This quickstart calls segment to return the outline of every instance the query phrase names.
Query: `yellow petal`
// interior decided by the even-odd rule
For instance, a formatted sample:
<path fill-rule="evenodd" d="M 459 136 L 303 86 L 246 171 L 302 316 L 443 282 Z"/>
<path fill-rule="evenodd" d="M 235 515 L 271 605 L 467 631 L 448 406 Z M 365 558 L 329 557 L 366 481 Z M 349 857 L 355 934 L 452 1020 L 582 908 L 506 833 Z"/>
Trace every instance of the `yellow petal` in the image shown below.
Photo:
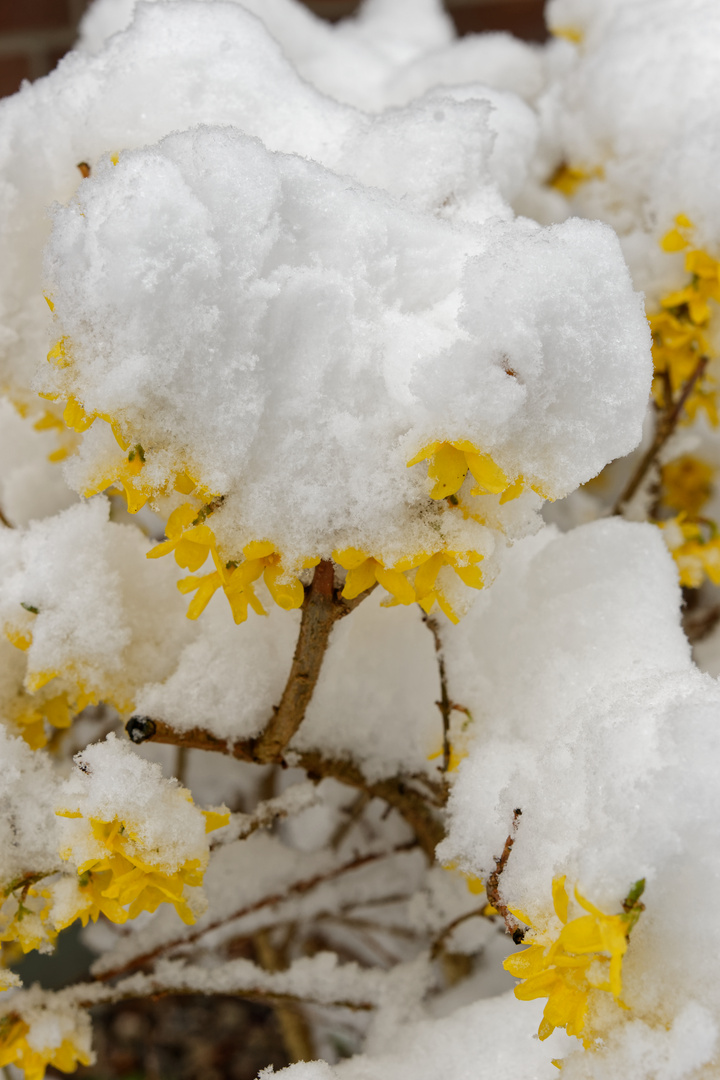
<path fill-rule="evenodd" d="M 482 589 L 484 586 L 484 581 L 482 573 L 477 566 L 461 567 L 463 566 L 454 566 L 455 571 L 462 581 L 469 587 L 476 589 Z"/>
<path fill-rule="evenodd" d="M 264 574 L 264 581 L 276 604 L 286 610 L 301 608 L 305 598 L 304 588 L 298 578 L 291 578 L 285 581 L 281 580 L 284 572 L 280 564 L 266 567 Z"/>
<path fill-rule="evenodd" d="M 516 978 L 525 979 L 538 975 L 545 969 L 545 948 L 540 945 L 532 945 L 520 952 L 509 956 L 503 962 L 503 968 Z"/>
<path fill-rule="evenodd" d="M 59 368 L 66 368 L 71 365 L 72 360 L 68 350 L 69 344 L 69 338 L 63 337 L 53 345 L 47 355 L 47 360 Z"/>
<path fill-rule="evenodd" d="M 661 240 L 660 245 L 663 251 L 670 253 L 679 251 L 687 247 L 689 242 L 676 228 L 668 232 Z"/>
<path fill-rule="evenodd" d="M 197 509 L 190 504 L 185 503 L 172 512 L 168 519 L 166 527 L 166 535 L 171 540 L 175 540 L 179 539 L 183 532 L 190 528 L 197 515 Z"/>
<path fill-rule="evenodd" d="M 465 457 L 469 468 L 480 489 L 486 492 L 497 494 L 504 492 L 509 485 L 509 480 L 504 472 L 493 460 L 489 455 L 484 454 L 466 453 Z"/>
<path fill-rule="evenodd" d="M 46 701 L 41 707 L 45 716 L 52 726 L 58 729 L 63 729 L 70 726 L 72 718 L 66 694 L 61 694 Z"/>
<path fill-rule="evenodd" d="M 189 476 L 187 472 L 181 472 L 176 476 L 173 487 L 179 493 L 188 495 L 196 488 L 196 482 Z"/>
<path fill-rule="evenodd" d="M 174 551 L 178 543 L 178 540 L 169 540 L 161 542 L 146 553 L 146 558 L 160 558 Z"/>
<path fill-rule="evenodd" d="M 430 493 L 430 497 L 437 500 L 448 497 L 456 493 L 461 487 L 467 474 L 468 466 L 466 459 L 466 455 L 448 443 L 443 443 L 433 455 L 428 471 L 428 475 L 435 483 Z"/>
<path fill-rule="evenodd" d="M 205 830 L 206 834 L 223 827 L 229 823 L 230 819 L 230 812 L 226 811 L 222 812 L 209 810 L 202 812 L 205 818 Z"/>
<path fill-rule="evenodd" d="M 442 444 L 440 441 L 435 441 L 422 448 L 407 464 L 408 468 L 413 466 L 430 457 L 435 454 Z"/>
<path fill-rule="evenodd" d="M 373 586 L 377 580 L 376 573 L 380 568 L 380 564 L 372 558 L 367 558 L 359 566 L 349 569 L 342 595 L 347 599 L 353 599 Z"/>
<path fill-rule="evenodd" d="M 178 565 L 182 568 L 190 570 L 192 572 L 199 570 L 205 562 L 209 553 L 209 548 L 206 544 L 196 543 L 183 537 L 177 544 L 175 548 L 175 558 Z"/>
<path fill-rule="evenodd" d="M 87 414 L 82 404 L 72 395 L 68 401 L 63 413 L 63 419 L 67 427 L 72 429 L 80 433 L 87 431 L 93 423 L 95 418 L 94 414 Z"/>
<path fill-rule="evenodd" d="M 149 495 L 135 489 L 125 480 L 121 478 L 120 482 L 125 494 L 128 512 L 131 514 L 137 513 L 148 501 Z"/>
<path fill-rule="evenodd" d="M 522 493 L 524 489 L 524 478 L 520 476 L 501 494 L 500 503 L 502 505 L 519 497 Z"/>
<path fill-rule="evenodd" d="M 569 899 L 565 886 L 566 876 L 564 875 L 560 878 L 554 879 L 552 885 L 552 896 L 555 913 L 564 925 L 567 921 Z"/>
<path fill-rule="evenodd" d="M 418 568 L 414 581 L 415 590 L 418 598 L 422 603 L 422 598 L 425 597 L 433 590 L 439 571 L 444 563 L 444 556 L 440 553 L 436 553 Z"/>
<path fill-rule="evenodd" d="M 440 608 L 449 620 L 454 624 L 458 624 L 460 620 L 447 600 L 442 590 L 436 589 L 434 595 Z"/>
<path fill-rule="evenodd" d="M 370 558 L 367 552 L 353 548 L 349 548 L 341 550 L 335 550 L 332 554 L 333 561 L 343 568 L 349 571 L 357 569 Z"/>
<path fill-rule="evenodd" d="M 275 544 L 271 541 L 252 541 L 243 548 L 243 553 L 246 559 L 253 560 L 265 558 L 271 555 L 275 552 Z"/>
<path fill-rule="evenodd" d="M 380 585 L 384 588 L 403 605 L 408 605 L 416 602 L 416 595 L 414 589 L 406 577 L 398 571 L 384 568 L 378 564 L 375 568 L 375 575 Z"/>

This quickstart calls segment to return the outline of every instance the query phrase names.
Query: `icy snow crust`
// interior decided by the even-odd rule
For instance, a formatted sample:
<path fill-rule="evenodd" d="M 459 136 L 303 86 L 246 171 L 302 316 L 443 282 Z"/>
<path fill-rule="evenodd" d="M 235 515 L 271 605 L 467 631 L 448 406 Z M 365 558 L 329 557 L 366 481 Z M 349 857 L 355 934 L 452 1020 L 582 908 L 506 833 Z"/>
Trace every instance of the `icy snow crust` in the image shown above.
<path fill-rule="evenodd" d="M 447 545 L 492 554 L 492 537 L 483 527 L 429 504 L 425 465 L 407 469 L 407 461 L 432 440 L 469 440 L 514 478 L 521 474 L 551 496 L 563 494 L 635 444 L 649 377 L 648 331 L 613 235 L 598 225 L 573 221 L 546 231 L 526 221 L 462 229 L 401 208 L 387 196 L 364 190 L 300 158 L 272 152 L 236 131 L 204 129 L 169 137 L 156 147 L 122 155 L 117 167 L 106 161 L 67 209 L 58 209 L 46 267 L 60 335 L 68 339 L 71 363 L 42 382 L 56 394 L 79 397 L 88 412 L 108 413 L 145 452 L 148 477 L 159 485 L 183 468 L 226 502 L 213 517 L 213 528 L 228 554 L 254 539 L 271 539 L 289 562 L 352 546 L 390 559 Z M 83 450 L 93 466 L 97 446 L 87 438 Z"/>

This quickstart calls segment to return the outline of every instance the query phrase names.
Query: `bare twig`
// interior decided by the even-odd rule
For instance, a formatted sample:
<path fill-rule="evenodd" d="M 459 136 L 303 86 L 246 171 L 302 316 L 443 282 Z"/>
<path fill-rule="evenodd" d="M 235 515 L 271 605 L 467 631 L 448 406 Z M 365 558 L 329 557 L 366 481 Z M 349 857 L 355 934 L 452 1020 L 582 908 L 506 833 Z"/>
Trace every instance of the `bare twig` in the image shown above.
<path fill-rule="evenodd" d="M 696 644 L 708 637 L 720 622 L 720 605 L 715 605 L 709 608 L 701 608 L 685 611 L 683 615 L 683 629 L 691 645 Z"/>
<path fill-rule="evenodd" d="M 443 772 L 447 773 L 449 769 L 451 756 L 450 735 L 450 722 L 453 706 L 448 693 L 443 647 L 438 624 L 435 619 L 423 612 L 423 621 L 433 636 L 438 665 L 441 691 L 441 698 L 436 703 L 442 717 L 443 739 Z"/>
<path fill-rule="evenodd" d="M 161 956 L 177 948 L 192 944 L 208 933 L 268 906 L 273 906 L 305 894 L 314 888 L 347 873 L 382 859 L 413 850 L 417 846 L 413 841 L 385 851 L 371 853 L 357 857 L 327 872 L 297 882 L 281 894 L 274 894 L 241 908 L 206 925 L 200 927 L 189 934 L 158 945 L 154 949 L 133 958 L 119 967 L 99 973 L 94 976 L 98 981 L 106 982 L 126 973 L 145 967 Z"/>
<path fill-rule="evenodd" d="M 431 949 L 431 955 L 432 959 L 437 959 L 443 949 L 445 943 L 455 929 L 455 928 L 471 918 L 486 916 L 486 904 L 481 907 L 474 909 L 459 916 L 450 922 L 441 932 L 437 937 L 434 942 Z"/>
<path fill-rule="evenodd" d="M 1 525 L 7 528 L 14 528 L 14 526 L 8 519 L 0 507 L 0 525 Z"/>
<path fill-rule="evenodd" d="M 512 832 L 508 835 L 501 857 L 495 858 L 496 868 L 490 875 L 486 884 L 486 894 L 489 902 L 503 918 L 506 928 L 506 932 L 512 935 L 514 941 L 517 945 L 524 939 L 525 931 L 508 909 L 500 897 L 499 890 L 499 879 L 506 866 L 514 843 L 518 822 L 522 813 L 521 809 L 515 809 L 513 815 L 513 823 Z"/>
<path fill-rule="evenodd" d="M 366 807 L 370 801 L 370 794 L 366 791 L 360 791 L 358 795 L 353 799 L 351 805 L 344 810 L 345 815 L 335 830 L 330 841 L 330 847 L 334 850 L 338 849 L 349 832 L 361 816 Z"/>
<path fill-rule="evenodd" d="M 705 355 L 700 357 L 694 370 L 686 382 L 676 402 L 662 415 L 658 421 L 654 438 L 622 493 L 618 498 L 612 512 L 614 516 L 620 514 L 623 508 L 634 496 L 663 447 L 674 431 L 689 397 L 696 384 L 703 374 L 709 361 L 709 357 Z"/>

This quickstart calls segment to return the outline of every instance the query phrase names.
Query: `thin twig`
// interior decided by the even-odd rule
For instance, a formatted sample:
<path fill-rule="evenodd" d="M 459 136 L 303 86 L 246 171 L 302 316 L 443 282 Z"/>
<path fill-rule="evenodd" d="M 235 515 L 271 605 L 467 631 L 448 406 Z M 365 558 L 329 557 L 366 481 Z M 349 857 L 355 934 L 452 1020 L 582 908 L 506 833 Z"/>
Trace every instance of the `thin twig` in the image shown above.
<path fill-rule="evenodd" d="M 0 525 L 11 529 L 15 527 L 8 519 L 0 507 Z"/>
<path fill-rule="evenodd" d="M 456 927 L 460 925 L 471 918 L 484 916 L 487 917 L 486 912 L 487 905 L 486 904 L 479 908 L 474 909 L 459 916 L 450 922 L 437 937 L 434 942 L 431 949 L 431 955 L 432 959 L 437 959 L 443 949 L 445 943 Z"/>
<path fill-rule="evenodd" d="M 654 438 L 622 493 L 617 500 L 612 512 L 614 516 L 620 514 L 625 504 L 632 499 L 663 447 L 674 431 L 689 397 L 696 384 L 703 374 L 709 361 L 709 356 L 703 355 L 699 359 L 695 369 L 686 382 L 675 404 L 658 421 Z"/>
<path fill-rule="evenodd" d="M 709 608 L 701 608 L 685 612 L 683 616 L 683 629 L 691 645 L 696 644 L 708 637 L 720 622 L 720 605 L 715 605 Z"/>
<path fill-rule="evenodd" d="M 448 693 L 443 646 L 438 624 L 435 619 L 423 612 L 423 621 L 433 636 L 438 665 L 441 691 L 441 699 L 435 703 L 440 711 L 442 719 L 443 737 L 443 765 L 442 770 L 445 774 L 449 771 L 451 756 L 450 733 L 450 722 L 453 706 Z"/>
<path fill-rule="evenodd" d="M 486 884 L 486 894 L 489 902 L 503 918 L 507 933 L 511 934 L 517 945 L 524 939 L 525 931 L 514 916 L 510 912 L 500 897 L 499 890 L 499 879 L 506 866 L 514 843 L 518 822 L 522 813 L 522 809 L 515 809 L 513 815 L 513 824 L 512 831 L 508 836 L 501 856 L 495 859 L 495 869 L 490 875 Z"/>
<path fill-rule="evenodd" d="M 337 826 L 330 840 L 330 847 L 333 851 L 338 849 L 349 832 L 361 816 L 370 801 L 370 794 L 366 791 L 360 791 L 357 796 L 353 799 L 349 807 L 344 810 L 344 817 Z"/>

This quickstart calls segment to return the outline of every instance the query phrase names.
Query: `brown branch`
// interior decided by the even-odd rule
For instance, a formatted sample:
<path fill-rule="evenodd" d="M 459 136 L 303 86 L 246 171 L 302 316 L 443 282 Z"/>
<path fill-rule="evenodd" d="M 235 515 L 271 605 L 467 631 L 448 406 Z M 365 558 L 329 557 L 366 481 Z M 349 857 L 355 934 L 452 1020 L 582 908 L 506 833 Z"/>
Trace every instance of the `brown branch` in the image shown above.
<path fill-rule="evenodd" d="M 423 613 L 423 621 L 433 636 L 438 665 L 441 691 L 441 699 L 435 703 L 440 711 L 442 719 L 443 741 L 443 772 L 447 773 L 449 769 L 451 756 L 450 733 L 450 723 L 453 706 L 449 698 L 442 641 L 436 620 L 427 614 Z"/>
<path fill-rule="evenodd" d="M 654 438 L 622 493 L 618 498 L 612 512 L 614 516 L 620 514 L 625 504 L 633 498 L 658 455 L 674 431 L 689 397 L 692 391 L 708 365 L 709 357 L 703 354 L 699 359 L 695 369 L 686 382 L 676 402 L 658 421 Z"/>
<path fill-rule="evenodd" d="M 683 614 L 682 624 L 685 633 L 691 645 L 696 644 L 708 637 L 720 622 L 720 605 L 715 605 L 709 608 L 700 608 L 693 610 L 686 610 Z"/>
<path fill-rule="evenodd" d="M 99 1005 L 137 999 L 144 1000 L 150 998 L 154 1000 L 167 997 L 181 997 L 191 995 L 234 997 L 265 1003 L 272 1006 L 295 1006 L 299 1004 L 318 1005 L 325 1007 L 342 1008 L 360 1011 L 370 1011 L 378 1007 L 376 1002 L 341 1000 L 330 1002 L 309 997 L 302 997 L 287 993 L 273 992 L 269 990 L 255 987 L 244 987 L 240 989 L 221 988 L 216 990 L 211 987 L 166 987 L 159 983 L 148 988 L 131 988 L 113 993 L 113 988 L 108 988 L 109 993 L 101 998 L 94 996 L 74 1002 L 79 1008 L 89 1009 Z"/>
<path fill-rule="evenodd" d="M 296 733 L 304 717 L 318 679 L 331 632 L 336 621 L 351 610 L 336 594 L 334 587 L 334 568 L 331 561 L 323 560 L 316 567 L 311 585 L 306 591 L 302 609 L 302 620 L 290 673 L 279 706 L 274 707 L 274 712 L 261 735 L 254 741 L 253 760 L 263 763 L 279 762 L 285 748 Z"/>
<path fill-rule="evenodd" d="M 162 955 L 177 948 L 193 944 L 203 936 L 227 924 L 267 907 L 276 905 L 305 894 L 314 888 L 347 873 L 376 861 L 413 850 L 416 846 L 415 842 L 410 842 L 385 851 L 366 854 L 341 865 L 330 871 L 295 883 L 286 892 L 265 897 L 195 930 L 191 933 L 159 945 L 145 953 L 133 958 L 126 963 L 118 967 L 94 976 L 97 981 L 106 982 L 126 973 L 144 967 Z"/>
<path fill-rule="evenodd" d="M 15 527 L 8 519 L 0 507 L 0 525 L 1 525 L 7 528 L 13 528 Z"/>
<path fill-rule="evenodd" d="M 362 815 L 366 807 L 370 801 L 370 794 L 366 791 L 360 791 L 354 798 L 350 806 L 344 809 L 345 817 L 340 822 L 331 836 L 329 847 L 333 850 L 338 850 L 344 840 L 352 828 Z"/>
<path fill-rule="evenodd" d="M 517 945 L 524 939 L 525 931 L 508 909 L 500 897 L 499 890 L 499 879 L 507 864 L 514 842 L 519 818 L 523 812 L 519 809 L 515 809 L 513 815 L 513 826 L 511 834 L 507 837 L 502 854 L 499 858 L 495 857 L 495 869 L 490 875 L 486 884 L 486 894 L 489 902 L 503 918 L 507 933 L 512 935 L 514 941 Z"/>
<path fill-rule="evenodd" d="M 487 904 L 480 908 L 474 909 L 459 916 L 450 922 L 442 931 L 435 940 L 431 949 L 431 958 L 435 960 L 439 956 L 443 949 L 445 942 L 452 933 L 455 928 L 471 918 L 485 916 Z"/>
<path fill-rule="evenodd" d="M 435 846 L 445 837 L 443 824 L 432 809 L 425 795 L 412 786 L 413 777 L 400 776 L 372 782 L 367 779 L 358 766 L 349 760 L 336 758 L 326 758 L 318 751 L 292 752 L 287 763 L 305 770 L 310 780 L 319 781 L 328 777 L 367 793 L 372 798 L 381 798 L 399 812 L 413 830 L 419 843 L 431 861 L 434 857 Z M 248 762 L 256 761 L 254 740 L 242 740 L 232 743 L 200 728 L 180 732 L 161 721 L 143 718 L 146 734 L 142 740 L 183 746 L 227 754 Z M 127 727 L 134 723 L 132 718 Z"/>

